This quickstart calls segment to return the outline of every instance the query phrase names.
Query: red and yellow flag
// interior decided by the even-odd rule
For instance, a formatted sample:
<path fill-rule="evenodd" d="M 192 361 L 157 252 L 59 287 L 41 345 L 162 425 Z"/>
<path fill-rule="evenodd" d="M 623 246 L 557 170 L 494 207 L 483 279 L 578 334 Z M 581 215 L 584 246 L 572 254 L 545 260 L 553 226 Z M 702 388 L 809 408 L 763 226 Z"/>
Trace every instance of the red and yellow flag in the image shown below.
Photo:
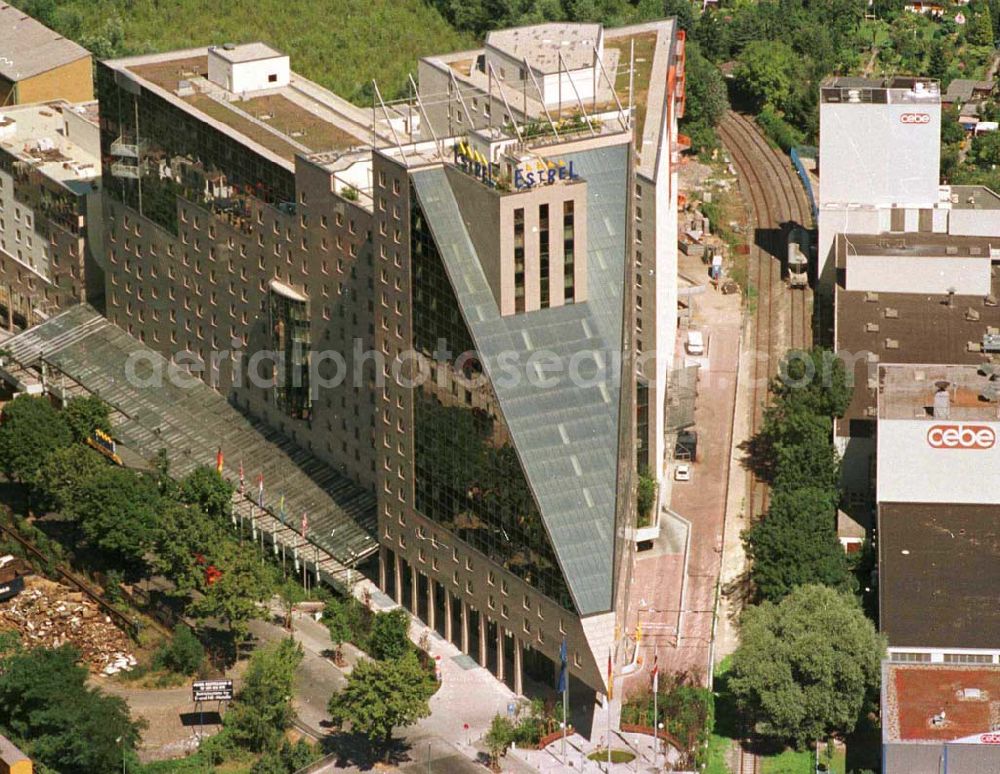
<path fill-rule="evenodd" d="M 224 455 L 220 446 L 217 451 L 216 462 L 216 468 L 217 472 L 221 475 L 223 471 L 224 459 Z"/>

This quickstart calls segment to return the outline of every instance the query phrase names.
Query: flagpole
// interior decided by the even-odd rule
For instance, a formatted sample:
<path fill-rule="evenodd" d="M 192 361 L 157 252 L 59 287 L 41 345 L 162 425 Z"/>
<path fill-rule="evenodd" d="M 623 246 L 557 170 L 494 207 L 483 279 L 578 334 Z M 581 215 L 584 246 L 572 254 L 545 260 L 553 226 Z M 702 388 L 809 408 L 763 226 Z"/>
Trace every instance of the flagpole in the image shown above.
<path fill-rule="evenodd" d="M 611 742 L 611 705 L 613 697 L 613 681 L 614 677 L 612 655 L 609 649 L 608 666 L 608 673 L 607 712 L 607 738 L 606 736 L 608 772 L 610 774 L 612 765 Z"/>
<path fill-rule="evenodd" d="M 564 717 L 563 722 L 562 755 L 565 766 L 566 764 L 566 744 L 568 729 L 568 674 L 567 676 L 563 693 L 563 713 Z"/>
<path fill-rule="evenodd" d="M 653 720 L 654 736 L 654 769 L 659 771 L 659 750 L 660 744 L 658 718 L 658 672 L 654 676 L 653 688 L 654 702 L 654 716 Z"/>

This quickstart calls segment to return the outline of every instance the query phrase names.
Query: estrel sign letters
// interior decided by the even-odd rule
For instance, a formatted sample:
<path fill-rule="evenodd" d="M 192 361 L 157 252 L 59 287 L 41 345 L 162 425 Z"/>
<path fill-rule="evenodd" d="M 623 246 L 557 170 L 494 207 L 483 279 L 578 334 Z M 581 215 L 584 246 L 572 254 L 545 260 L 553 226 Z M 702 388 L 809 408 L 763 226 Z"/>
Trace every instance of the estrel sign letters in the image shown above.
<path fill-rule="evenodd" d="M 931 119 L 930 115 L 926 113 L 905 113 L 900 116 L 900 122 L 904 124 L 917 125 L 930 123 Z"/>
<path fill-rule="evenodd" d="M 561 160 L 558 161 L 548 161 L 540 162 L 535 169 L 516 170 L 514 174 L 514 187 L 519 190 L 536 186 L 552 184 L 558 180 L 574 180 L 580 178 L 575 170 L 573 161 L 566 162 Z"/>
<path fill-rule="evenodd" d="M 927 432 L 927 444 L 936 449 L 955 449 L 984 450 L 993 448 L 996 443 L 996 435 L 993 429 L 986 425 L 960 424 L 934 424 Z"/>
<path fill-rule="evenodd" d="M 454 147 L 455 163 L 461 166 L 465 171 L 488 185 L 493 185 L 493 164 L 479 151 L 464 142 L 459 142 Z"/>

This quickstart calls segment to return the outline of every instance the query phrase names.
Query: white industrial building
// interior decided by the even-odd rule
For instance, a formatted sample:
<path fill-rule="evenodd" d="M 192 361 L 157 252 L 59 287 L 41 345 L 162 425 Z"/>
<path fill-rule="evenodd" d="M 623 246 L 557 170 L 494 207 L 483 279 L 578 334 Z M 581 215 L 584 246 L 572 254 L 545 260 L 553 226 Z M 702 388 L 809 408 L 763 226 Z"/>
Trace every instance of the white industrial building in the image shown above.
<path fill-rule="evenodd" d="M 820 121 L 820 183 L 818 189 L 818 275 L 820 291 L 829 295 L 837 281 L 835 270 L 835 241 L 838 234 L 886 235 L 894 237 L 914 235 L 914 242 L 927 234 L 958 236 L 1000 236 L 1000 202 L 994 192 L 978 186 L 941 186 L 939 181 L 940 163 L 941 92 L 937 81 L 919 78 L 894 78 L 883 81 L 857 78 L 833 78 L 821 88 Z"/>

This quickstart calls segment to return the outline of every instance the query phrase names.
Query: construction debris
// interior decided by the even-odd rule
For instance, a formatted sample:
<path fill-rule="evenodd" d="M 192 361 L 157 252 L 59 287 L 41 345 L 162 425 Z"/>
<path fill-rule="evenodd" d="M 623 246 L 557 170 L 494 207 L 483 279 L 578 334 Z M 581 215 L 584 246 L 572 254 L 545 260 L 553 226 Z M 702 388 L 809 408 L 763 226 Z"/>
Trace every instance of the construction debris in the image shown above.
<path fill-rule="evenodd" d="M 27 647 L 55 648 L 69 643 L 80 651 L 82 659 L 92 671 L 109 675 L 135 667 L 136 661 L 130 650 L 130 640 L 95 603 L 82 593 L 43 578 L 32 576 L 27 578 L 25 590 L 15 598 L 0 603 L 0 629 L 16 629 L 21 635 L 22 643 Z"/>

